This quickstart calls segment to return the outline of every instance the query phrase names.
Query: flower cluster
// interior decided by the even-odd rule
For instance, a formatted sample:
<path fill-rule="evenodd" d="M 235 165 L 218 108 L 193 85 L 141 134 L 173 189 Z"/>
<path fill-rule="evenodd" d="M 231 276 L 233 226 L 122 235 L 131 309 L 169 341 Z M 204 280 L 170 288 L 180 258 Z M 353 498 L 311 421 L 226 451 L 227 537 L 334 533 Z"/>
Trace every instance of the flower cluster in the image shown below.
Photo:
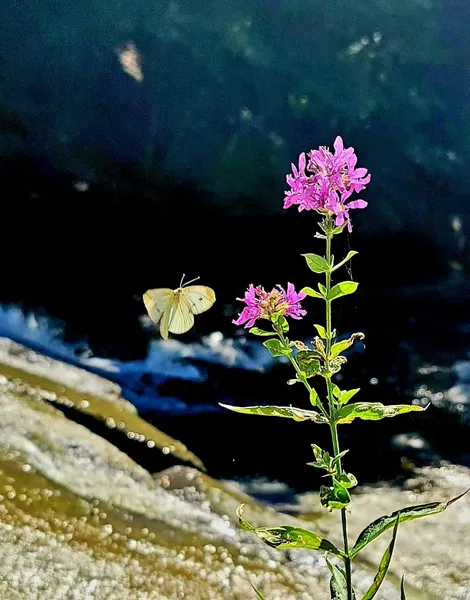
<path fill-rule="evenodd" d="M 349 214 L 349 209 L 361 209 L 367 207 L 367 202 L 360 199 L 347 202 L 353 193 L 363 191 L 372 178 L 365 168 L 356 168 L 357 158 L 352 147 L 344 148 L 343 139 L 338 136 L 334 143 L 334 155 L 328 148 L 323 146 L 308 153 L 308 164 L 305 153 L 300 154 L 298 168 L 292 163 L 292 174 L 287 175 L 286 180 L 291 189 L 285 192 L 284 208 L 288 208 L 293 205 L 297 205 L 299 211 L 306 210 L 315 210 L 320 213 L 336 215 L 336 226 L 340 226 L 347 222 L 348 230 L 352 230 Z"/>
<path fill-rule="evenodd" d="M 289 316 L 295 319 L 301 319 L 307 312 L 301 308 L 300 302 L 306 297 L 306 294 L 296 292 L 293 284 L 288 282 L 287 291 L 279 285 L 270 292 L 266 292 L 262 286 L 255 287 L 251 284 L 246 292 L 244 298 L 236 298 L 246 304 L 239 316 L 233 323 L 237 325 L 245 325 L 246 328 L 253 326 L 257 319 L 266 319 L 271 321 L 275 315 L 282 316 Z"/>

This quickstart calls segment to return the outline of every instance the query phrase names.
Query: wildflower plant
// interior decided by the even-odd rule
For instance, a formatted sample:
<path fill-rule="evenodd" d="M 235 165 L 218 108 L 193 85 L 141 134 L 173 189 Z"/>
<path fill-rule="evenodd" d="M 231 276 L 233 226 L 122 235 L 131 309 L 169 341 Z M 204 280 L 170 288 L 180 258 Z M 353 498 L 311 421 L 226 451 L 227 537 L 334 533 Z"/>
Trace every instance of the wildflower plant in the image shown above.
<path fill-rule="evenodd" d="M 348 280 L 333 283 L 338 273 L 358 252 L 351 251 L 337 263 L 332 253 L 332 240 L 346 229 L 352 231 L 350 210 L 367 208 L 367 202 L 352 195 L 364 191 L 371 178 L 366 168 L 357 168 L 357 158 L 353 148 L 345 148 L 340 136 L 334 141 L 334 154 L 326 146 L 299 155 L 298 166 L 292 165 L 292 173 L 286 177 L 289 190 L 285 192 L 284 209 L 297 206 L 299 211 L 313 211 L 319 215 L 319 231 L 314 235 L 326 243 L 324 256 L 311 253 L 303 255 L 310 270 L 325 279 L 317 288 L 305 287 L 298 293 L 290 282 L 286 290 L 280 286 L 268 292 L 261 286 L 250 285 L 243 298 L 239 298 L 245 305 L 234 325 L 244 325 L 254 335 L 268 338 L 263 344 L 273 357 L 288 357 L 296 376 L 288 381 L 289 385 L 299 384 L 304 386 L 312 408 L 308 409 L 285 406 L 252 406 L 246 407 L 222 406 L 238 413 L 283 417 L 328 426 L 331 433 L 331 450 L 325 450 L 314 444 L 311 466 L 324 472 L 329 484 L 320 487 L 320 502 L 327 510 L 340 512 L 344 547 L 339 548 L 315 532 L 291 526 L 267 527 L 253 527 L 243 516 L 243 504 L 237 510 L 241 527 L 255 534 L 269 546 L 279 549 L 300 548 L 322 551 L 338 560 L 327 562 L 331 575 L 331 598 L 337 600 L 356 600 L 350 565 L 366 546 L 391 528 L 391 541 L 384 554 L 373 582 L 361 600 L 370 600 L 376 596 L 390 565 L 399 523 L 442 512 L 462 496 L 443 502 L 435 502 L 408 507 L 377 519 L 366 527 L 351 546 L 348 535 L 347 514 L 351 499 L 350 490 L 359 483 L 353 474 L 344 470 L 342 460 L 348 450 L 340 450 L 338 427 L 358 419 L 374 421 L 425 409 L 416 405 L 384 405 L 378 402 L 351 402 L 360 389 L 341 389 L 333 379 L 347 361 L 344 352 L 365 335 L 361 332 L 353 333 L 348 339 L 340 339 L 332 323 L 332 304 L 356 291 L 358 283 Z M 301 304 L 308 296 L 325 304 L 325 322 L 313 325 L 317 333 L 309 345 L 301 341 L 289 339 L 289 318 L 302 319 L 307 313 Z M 311 382 L 313 378 L 324 379 L 324 392 L 318 392 Z M 405 588 L 402 580 L 401 598 L 405 600 Z M 257 596 L 262 599 L 261 591 L 254 589 Z"/>

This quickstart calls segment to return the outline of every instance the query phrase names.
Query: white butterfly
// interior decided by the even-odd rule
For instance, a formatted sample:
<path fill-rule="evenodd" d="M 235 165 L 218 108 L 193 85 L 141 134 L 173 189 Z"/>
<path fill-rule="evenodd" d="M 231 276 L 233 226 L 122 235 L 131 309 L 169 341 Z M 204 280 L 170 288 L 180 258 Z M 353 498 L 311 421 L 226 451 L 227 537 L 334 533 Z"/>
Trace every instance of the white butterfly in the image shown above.
<path fill-rule="evenodd" d="M 168 333 L 181 334 L 190 330 L 194 323 L 194 316 L 208 310 L 214 303 L 216 299 L 214 290 L 208 287 L 200 285 L 188 285 L 199 278 L 191 280 L 188 284 L 183 284 L 184 275 L 177 289 L 164 288 L 152 289 L 145 292 L 143 299 L 145 306 L 150 317 L 155 324 L 160 323 L 160 332 L 163 339 L 168 339 Z"/>

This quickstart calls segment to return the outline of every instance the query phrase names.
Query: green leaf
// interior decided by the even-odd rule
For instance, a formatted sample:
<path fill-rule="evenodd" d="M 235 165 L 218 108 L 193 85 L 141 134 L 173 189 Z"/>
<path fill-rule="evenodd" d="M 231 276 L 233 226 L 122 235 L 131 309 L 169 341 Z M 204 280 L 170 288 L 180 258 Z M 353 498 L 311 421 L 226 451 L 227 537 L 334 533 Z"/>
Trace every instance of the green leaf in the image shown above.
<path fill-rule="evenodd" d="M 286 356 L 292 353 L 292 349 L 284 347 L 278 339 L 271 339 L 262 343 L 269 351 L 273 357 Z"/>
<path fill-rule="evenodd" d="M 279 326 L 284 333 L 289 331 L 289 325 L 287 319 L 282 315 L 274 314 L 272 317 L 273 324 L 274 323 Z"/>
<path fill-rule="evenodd" d="M 316 461 L 315 463 L 308 463 L 312 466 L 320 468 L 328 469 L 330 466 L 331 458 L 328 452 L 323 450 L 316 444 L 312 444 L 312 447 Z"/>
<path fill-rule="evenodd" d="M 310 269 L 311 270 L 316 273 L 324 273 L 329 271 L 330 267 L 327 261 L 322 257 L 318 255 L 314 254 L 305 254 L 301 255 L 304 256 Z"/>
<path fill-rule="evenodd" d="M 335 384 L 333 384 L 332 389 L 333 394 L 335 398 L 339 399 L 341 394 L 341 391 L 339 387 Z"/>
<path fill-rule="evenodd" d="M 332 575 L 330 582 L 330 591 L 332 600 L 348 600 L 347 583 L 346 575 L 344 570 L 334 565 L 327 560 L 328 567 Z M 355 600 L 355 594 L 353 589 L 352 599 Z"/>
<path fill-rule="evenodd" d="M 355 282 L 351 281 L 345 281 L 335 285 L 330 291 L 328 295 L 328 300 L 333 300 L 342 296 L 354 293 L 356 290 L 359 284 Z"/>
<path fill-rule="evenodd" d="M 245 504 L 241 504 L 236 511 L 238 516 L 241 528 L 256 535 L 269 546 L 278 549 L 287 549 L 294 548 L 299 549 L 322 550 L 329 552 L 338 557 L 345 559 L 345 554 L 337 548 L 329 541 L 323 538 L 314 532 L 304 529 L 290 526 L 268 527 L 261 527 L 255 528 L 242 517 Z"/>
<path fill-rule="evenodd" d="M 356 251 L 350 251 L 346 257 L 339 263 L 332 268 L 331 272 L 333 272 L 335 271 L 345 264 L 354 256 L 358 254 L 358 252 Z"/>
<path fill-rule="evenodd" d="M 318 406 L 319 402 L 319 398 L 318 394 L 314 388 L 311 388 L 309 394 L 310 402 L 312 405 L 313 406 Z"/>
<path fill-rule="evenodd" d="M 320 325 L 316 324 L 314 326 L 320 336 L 321 337 L 326 340 L 327 339 L 328 339 L 327 333 L 324 327 Z"/>
<path fill-rule="evenodd" d="M 254 327 L 249 330 L 249 333 L 259 336 L 267 336 L 271 337 L 276 335 L 276 332 L 273 331 L 271 332 L 260 329 L 256 327 Z"/>
<path fill-rule="evenodd" d="M 339 405 L 342 406 L 346 404 L 350 399 L 360 391 L 360 388 L 354 388 L 356 389 L 348 390 L 344 390 L 340 392 L 340 395 L 338 399 L 339 401 Z"/>
<path fill-rule="evenodd" d="M 320 372 L 320 362 L 318 359 L 318 353 L 314 351 L 299 351 L 296 356 L 299 368 L 308 378 L 312 377 Z"/>
<path fill-rule="evenodd" d="M 347 224 L 346 222 L 342 224 L 344 225 L 339 226 L 334 228 L 331 232 L 334 235 L 336 235 L 342 232 L 346 226 Z"/>
<path fill-rule="evenodd" d="M 335 467 L 338 461 L 342 459 L 341 458 L 349 452 L 349 450 L 347 449 L 335 456 L 332 462 L 332 466 Z M 356 481 L 356 486 L 357 484 L 357 479 Z"/>
<path fill-rule="evenodd" d="M 380 403 L 371 403 L 364 402 L 360 403 L 356 403 L 341 407 L 337 413 L 337 423 L 347 424 L 351 423 L 354 419 L 359 418 L 363 420 L 380 420 L 389 417 L 393 417 L 411 412 L 425 410 L 423 407 L 415 405 L 384 405 Z"/>
<path fill-rule="evenodd" d="M 358 482 L 356 477 L 351 473 L 345 473 L 343 472 L 338 478 L 339 483 L 345 487 L 346 489 L 357 486 Z"/>
<path fill-rule="evenodd" d="M 396 539 L 399 520 L 399 514 L 395 521 L 392 539 L 383 556 L 377 573 L 372 584 L 364 596 L 362 600 L 371 600 L 374 598 L 383 582 L 388 570 L 391 561 Z"/>
<path fill-rule="evenodd" d="M 330 358 L 333 358 L 337 356 L 342 352 L 352 346 L 357 339 L 361 340 L 365 337 L 362 332 L 358 332 L 351 335 L 349 338 L 336 343 L 332 347 L 330 353 Z"/>
<path fill-rule="evenodd" d="M 320 283 L 318 283 L 318 287 L 323 298 L 326 298 L 327 296 L 327 290 L 325 286 Z"/>
<path fill-rule="evenodd" d="M 324 298 L 321 294 L 314 290 L 310 287 L 304 287 L 301 291 L 301 293 L 303 293 L 307 295 L 308 296 L 321 299 L 325 299 Z"/>
<path fill-rule="evenodd" d="M 259 590 L 250 582 L 249 582 L 254 591 L 259 599 L 261 600 L 265 600 L 263 596 Z"/>
<path fill-rule="evenodd" d="M 342 484 L 335 480 L 334 479 L 332 487 L 324 486 L 320 486 L 320 497 L 321 505 L 327 508 L 331 511 L 335 509 L 338 510 L 346 507 L 351 502 L 351 498 L 349 492 Z"/>
<path fill-rule="evenodd" d="M 466 490 L 465 492 L 454 498 L 446 502 L 433 502 L 405 508 L 386 516 L 382 516 L 367 526 L 359 535 L 354 546 L 350 552 L 351 560 L 366 546 L 394 525 L 398 517 L 400 523 L 401 523 L 428 516 L 441 513 L 458 500 L 470 491 Z"/>
<path fill-rule="evenodd" d="M 286 418 L 290 418 L 298 422 L 309 420 L 319 424 L 328 423 L 327 418 L 317 412 L 293 407 L 265 406 L 260 406 L 238 407 L 219 403 L 219 405 L 234 412 L 245 414 L 250 414 L 266 416 L 273 416 Z"/>
<path fill-rule="evenodd" d="M 401 600 L 406 600 L 405 588 L 404 585 L 405 577 L 403 574 L 401 581 L 401 597 L 400 595 Z"/>

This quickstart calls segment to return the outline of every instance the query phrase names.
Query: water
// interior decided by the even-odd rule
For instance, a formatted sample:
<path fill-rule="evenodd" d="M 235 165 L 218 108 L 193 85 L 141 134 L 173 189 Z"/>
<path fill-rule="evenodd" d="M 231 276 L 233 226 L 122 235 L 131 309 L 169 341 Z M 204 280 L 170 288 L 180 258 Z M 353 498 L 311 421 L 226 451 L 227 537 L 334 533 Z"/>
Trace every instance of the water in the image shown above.
<path fill-rule="evenodd" d="M 312 484 L 312 477 L 305 465 L 310 459 L 309 451 L 312 435 L 310 427 L 282 419 L 274 420 L 229 414 L 218 406 L 218 401 L 230 404 L 290 404 L 302 406 L 305 400 L 299 390 L 285 385 L 290 375 L 287 365 L 273 359 L 258 340 L 251 340 L 243 336 L 231 339 L 216 331 L 198 341 L 184 343 L 177 338 L 165 341 L 155 338 L 148 346 L 147 356 L 142 360 L 126 361 L 100 358 L 92 355 L 85 343 L 65 343 L 61 323 L 44 316 L 25 316 L 20 308 L 2 307 L 0 314 L 0 334 L 67 363 L 83 368 L 116 384 L 123 397 L 135 406 L 141 414 L 169 434 L 185 443 L 217 477 L 261 478 L 280 479 L 295 489 L 308 489 Z M 470 361 L 466 359 L 461 344 L 455 348 L 442 348 L 440 354 L 433 353 L 426 340 L 433 337 L 432 329 L 417 335 L 401 341 L 398 349 L 403 352 L 398 363 L 386 363 L 399 354 L 378 356 L 373 346 L 378 343 L 366 336 L 366 346 L 358 345 L 349 355 L 350 366 L 346 388 L 361 387 L 362 400 L 381 401 L 385 403 L 416 402 L 424 405 L 430 403 L 432 407 L 420 415 L 384 421 L 371 428 L 370 423 L 357 423 L 342 430 L 344 443 L 355 452 L 361 464 L 358 478 L 370 482 L 403 476 L 403 455 L 417 465 L 432 463 L 442 458 L 470 465 L 470 457 L 465 442 L 470 415 L 469 382 Z M 288 440 L 293 467 L 284 461 L 282 447 L 271 442 L 280 436 Z M 328 433 L 319 427 L 314 435 L 316 443 L 328 445 Z M 375 460 L 365 459 L 371 444 L 378 450 Z M 382 353 L 394 345 L 388 338 L 382 338 Z M 145 459 L 131 445 L 130 454 L 140 462 Z M 144 320 L 143 327 L 154 327 Z M 406 364 L 405 373 L 399 363 Z"/>
<path fill-rule="evenodd" d="M 202 397 L 194 404 L 185 403 L 182 399 L 174 397 L 166 397 L 158 393 L 158 389 L 167 381 L 171 379 L 200 383 L 208 380 L 206 365 L 212 364 L 249 371 L 264 372 L 274 365 L 274 360 L 259 343 L 249 341 L 245 338 L 227 339 L 219 332 L 214 332 L 200 341 L 186 344 L 174 339 L 152 341 L 145 360 L 127 361 L 113 360 L 92 356 L 86 345 L 79 343 L 72 344 L 63 341 L 63 328 L 61 323 L 44 316 L 25 315 L 19 308 L 11 307 L 7 308 L 3 307 L 0 311 L 0 336 L 4 336 L 52 357 L 86 369 L 117 383 L 122 387 L 124 397 L 134 403 L 138 409 L 173 415 L 219 410 L 212 404 L 207 404 Z"/>

